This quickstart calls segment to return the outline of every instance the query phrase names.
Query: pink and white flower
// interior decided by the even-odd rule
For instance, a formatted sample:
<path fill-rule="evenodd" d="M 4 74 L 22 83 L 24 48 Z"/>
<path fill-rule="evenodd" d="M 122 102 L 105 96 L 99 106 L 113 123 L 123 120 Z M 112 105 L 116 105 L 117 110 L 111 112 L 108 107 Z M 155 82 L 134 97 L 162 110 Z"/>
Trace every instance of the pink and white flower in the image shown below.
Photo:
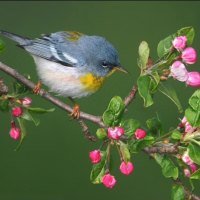
<path fill-rule="evenodd" d="M 191 168 L 192 173 L 196 172 L 198 169 L 197 165 L 194 163 L 190 165 L 190 170 Z"/>
<path fill-rule="evenodd" d="M 27 106 L 27 107 L 31 105 L 32 103 L 32 99 L 28 97 L 24 97 L 24 98 L 20 100 L 23 106 Z"/>
<path fill-rule="evenodd" d="M 186 47 L 187 41 L 187 37 L 185 36 L 179 36 L 175 38 L 172 42 L 174 48 L 178 50 L 182 50 Z"/>
<path fill-rule="evenodd" d="M 184 169 L 184 173 L 186 177 L 190 177 L 191 175 L 191 173 L 189 169 L 185 168 Z"/>
<path fill-rule="evenodd" d="M 191 72 L 188 73 L 188 78 L 186 82 L 187 85 L 193 87 L 200 87 L 200 73 L 195 71 Z"/>
<path fill-rule="evenodd" d="M 186 164 L 190 166 L 191 165 L 194 163 L 193 161 L 189 156 L 188 151 L 185 151 L 182 156 L 182 161 Z"/>
<path fill-rule="evenodd" d="M 175 61 L 170 67 L 170 76 L 171 76 L 175 79 L 179 81 L 184 82 L 188 79 L 188 72 L 185 66 L 182 62 L 178 61 Z"/>
<path fill-rule="evenodd" d="M 181 122 L 181 123 L 183 126 L 185 130 L 185 133 L 191 133 L 196 129 L 194 128 L 193 128 L 189 122 L 188 122 L 186 117 L 184 117 Z"/>
<path fill-rule="evenodd" d="M 108 130 L 108 136 L 110 139 L 119 140 L 120 138 L 124 133 L 124 128 L 120 127 L 113 127 L 115 128 L 109 127 Z"/>
<path fill-rule="evenodd" d="M 191 47 L 186 47 L 188 48 L 184 49 L 181 55 L 181 57 L 184 62 L 188 64 L 194 64 L 197 60 L 197 54 L 195 49 Z"/>

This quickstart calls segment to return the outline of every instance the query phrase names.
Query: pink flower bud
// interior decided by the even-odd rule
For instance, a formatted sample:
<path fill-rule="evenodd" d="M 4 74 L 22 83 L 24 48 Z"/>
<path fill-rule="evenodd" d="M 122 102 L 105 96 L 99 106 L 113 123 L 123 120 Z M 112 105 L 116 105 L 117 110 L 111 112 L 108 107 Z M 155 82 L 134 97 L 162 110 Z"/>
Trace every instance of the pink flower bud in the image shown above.
<path fill-rule="evenodd" d="M 120 138 L 124 133 L 124 129 L 121 127 L 115 127 L 113 128 L 109 127 L 108 130 L 108 136 L 110 139 L 119 140 Z"/>
<path fill-rule="evenodd" d="M 16 127 L 15 122 L 11 122 L 11 129 L 9 133 L 11 138 L 15 140 L 18 140 L 19 139 L 21 134 L 21 130 L 20 129 Z"/>
<path fill-rule="evenodd" d="M 21 102 L 23 106 L 27 106 L 27 107 L 31 105 L 32 101 L 32 99 L 28 97 L 24 97 L 26 98 L 21 99 Z"/>
<path fill-rule="evenodd" d="M 176 48 L 178 50 L 183 50 L 186 46 L 187 41 L 187 37 L 185 36 L 178 36 L 180 37 L 176 37 L 172 42 L 172 43 L 175 49 Z"/>
<path fill-rule="evenodd" d="M 135 135 L 136 139 L 142 139 L 146 137 L 146 131 L 142 129 L 138 129 L 135 131 Z"/>
<path fill-rule="evenodd" d="M 185 49 L 184 50 L 182 53 L 181 57 L 184 62 L 188 64 L 194 64 L 196 62 L 197 58 L 197 54 L 195 49 L 191 47 L 189 47 Z"/>
<path fill-rule="evenodd" d="M 91 151 L 89 154 L 89 157 L 92 163 L 95 164 L 99 163 L 101 160 L 101 152 L 98 150 L 93 150 L 95 151 Z"/>
<path fill-rule="evenodd" d="M 120 169 L 121 173 L 125 174 L 126 175 L 130 175 L 133 171 L 134 169 L 134 165 L 130 162 L 125 163 L 124 161 L 123 161 L 120 166 Z"/>
<path fill-rule="evenodd" d="M 191 174 L 189 169 L 185 168 L 184 171 L 184 173 L 186 177 L 190 177 Z"/>
<path fill-rule="evenodd" d="M 170 73 L 171 71 L 170 76 L 171 76 L 175 79 L 181 81 L 181 82 L 185 82 L 188 78 L 188 72 L 185 66 L 182 62 L 178 61 L 175 61 L 172 65 L 171 67 L 170 65 Z"/>
<path fill-rule="evenodd" d="M 195 165 L 194 163 L 190 165 L 190 168 L 193 174 L 196 170 L 197 171 L 198 168 L 196 164 Z"/>
<path fill-rule="evenodd" d="M 185 129 L 185 133 L 192 133 L 195 129 L 195 127 L 194 129 L 188 121 L 187 121 L 186 117 L 184 117 L 181 122 L 183 126 Z"/>
<path fill-rule="evenodd" d="M 12 109 L 12 115 L 15 117 L 20 117 L 23 113 L 23 109 L 20 107 L 16 107 Z"/>
<path fill-rule="evenodd" d="M 117 181 L 116 181 L 115 177 L 108 173 L 109 174 L 104 175 L 102 179 L 102 183 L 103 183 L 105 187 L 110 188 L 110 189 L 114 187 Z"/>
<path fill-rule="evenodd" d="M 188 165 L 192 165 L 193 164 L 193 160 L 189 157 L 188 151 L 185 151 L 183 155 L 182 156 L 182 161 Z"/>
<path fill-rule="evenodd" d="M 200 87 L 200 73 L 195 71 L 191 72 L 188 73 L 188 78 L 186 82 L 187 85 L 193 87 Z"/>

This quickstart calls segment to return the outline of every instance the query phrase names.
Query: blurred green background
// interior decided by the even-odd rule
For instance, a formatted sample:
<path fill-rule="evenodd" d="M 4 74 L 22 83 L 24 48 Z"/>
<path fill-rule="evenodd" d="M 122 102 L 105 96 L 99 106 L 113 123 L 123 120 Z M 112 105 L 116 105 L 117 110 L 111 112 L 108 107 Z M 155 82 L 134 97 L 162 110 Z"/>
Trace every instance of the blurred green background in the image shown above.
<path fill-rule="evenodd" d="M 63 200 L 71 198 L 75 199 L 100 200 L 104 198 L 109 199 L 129 199 L 142 200 L 146 199 L 155 200 L 170 200 L 171 182 L 162 176 L 159 166 L 142 153 L 134 157 L 135 172 L 130 176 L 126 177 L 120 174 L 118 170 L 119 161 L 118 156 L 114 154 L 114 168 L 112 173 L 116 175 L 118 183 L 113 190 L 109 190 L 100 185 L 90 184 L 89 177 L 91 166 L 88 156 L 88 151 L 98 148 L 99 144 L 89 142 L 84 138 L 77 122 L 71 120 L 63 110 L 56 108 L 56 112 L 40 116 L 41 124 L 37 127 L 30 123 L 27 124 L 28 136 L 19 152 L 14 152 L 17 143 L 11 140 L 8 134 L 10 127 L 10 114 L 0 113 L 0 200 Z M 12 2 L 0 1 L 0 29 L 6 30 L 30 37 L 37 37 L 42 33 L 47 33 L 65 30 L 76 30 L 91 35 L 100 35 L 105 37 L 118 49 L 123 66 L 130 72 L 130 77 L 118 72 L 109 78 L 103 88 L 94 95 L 79 100 L 82 110 L 98 115 L 102 114 L 111 98 L 115 95 L 126 96 L 139 74 L 137 66 L 137 58 L 138 44 L 145 39 L 150 45 L 152 58 L 156 59 L 156 48 L 159 41 L 180 28 L 187 26 L 194 26 L 196 33 L 194 46 L 200 54 L 200 2 L 184 1 L 170 2 L 145 2 L 107 1 L 102 2 L 56 1 L 46 1 Z M 155 94 L 155 104 L 150 108 L 144 110 L 141 98 L 137 98 L 130 107 L 127 116 L 138 119 L 145 123 L 146 119 L 158 115 L 163 122 L 165 130 L 176 126 L 183 114 L 178 113 L 175 105 L 161 94 Z M 6 49 L 0 56 L 0 60 L 16 68 L 20 73 L 31 74 L 33 81 L 38 81 L 33 59 L 26 53 L 15 46 L 14 42 L 1 37 L 6 43 Z M 194 90 L 177 81 L 169 80 L 170 84 L 175 87 L 184 108 L 187 108 L 187 100 Z M 53 105 L 37 96 L 33 96 L 33 105 L 51 108 Z M 0 71 L 0 77 L 4 77 L 7 83 L 12 79 Z M 199 69 L 199 61 L 195 65 L 189 67 L 190 71 Z M 96 126 L 88 122 L 93 133 L 95 133 Z M 198 184 L 195 192 L 200 193 Z"/>

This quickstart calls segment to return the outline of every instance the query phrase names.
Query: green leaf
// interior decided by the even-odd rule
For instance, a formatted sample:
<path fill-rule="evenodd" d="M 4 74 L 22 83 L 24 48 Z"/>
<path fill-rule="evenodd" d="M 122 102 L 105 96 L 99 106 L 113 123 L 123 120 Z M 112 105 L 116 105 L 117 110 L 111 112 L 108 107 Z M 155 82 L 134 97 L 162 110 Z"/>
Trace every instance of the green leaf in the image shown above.
<path fill-rule="evenodd" d="M 148 128 L 150 132 L 154 135 L 159 135 L 163 132 L 162 129 L 162 125 L 159 119 L 154 117 L 155 118 L 148 119 L 146 122 Z"/>
<path fill-rule="evenodd" d="M 200 180 L 200 169 L 199 169 L 193 173 L 190 177 L 190 179 L 196 179 Z"/>
<path fill-rule="evenodd" d="M 109 104 L 108 109 L 109 110 L 110 110 L 114 113 L 116 114 L 114 115 L 120 115 L 124 110 L 125 106 L 123 101 L 121 97 L 117 96 L 116 96 L 112 98 Z"/>
<path fill-rule="evenodd" d="M 31 121 L 36 125 L 34 126 L 38 126 L 40 124 L 40 120 L 35 117 L 29 112 L 27 111 L 29 110 L 24 110 L 24 112 L 22 116 L 20 117 L 24 119 L 24 120 Z"/>
<path fill-rule="evenodd" d="M 5 46 L 4 42 L 0 39 L 0 53 L 4 50 Z"/>
<path fill-rule="evenodd" d="M 114 121 L 115 121 L 114 113 L 110 110 L 106 110 L 103 114 L 102 118 L 105 125 L 110 126 L 112 126 Z"/>
<path fill-rule="evenodd" d="M 146 69 L 146 66 L 148 61 L 150 50 L 148 46 L 148 43 L 146 41 L 142 41 L 139 46 L 139 52 L 138 50 L 139 56 L 139 58 L 138 63 L 140 68 L 142 69 Z"/>
<path fill-rule="evenodd" d="M 168 86 L 164 86 L 164 84 L 160 84 L 159 88 L 158 90 L 166 96 L 177 106 L 178 110 L 180 113 L 184 111 L 183 110 L 180 102 L 177 95 L 175 90 L 173 89 L 175 88 L 169 88 Z"/>
<path fill-rule="evenodd" d="M 22 144 L 26 136 L 26 130 L 24 122 L 24 119 L 20 117 L 17 118 L 21 132 L 21 135 L 20 140 L 15 150 L 16 151 L 20 150 Z"/>
<path fill-rule="evenodd" d="M 17 81 L 13 82 L 13 90 L 14 94 L 24 94 L 28 92 L 29 91 L 31 90 L 28 88 L 28 87 L 21 83 Z"/>
<path fill-rule="evenodd" d="M 151 75 L 151 84 L 150 89 L 151 87 L 151 92 L 152 94 L 156 92 L 160 82 L 160 77 L 158 73 L 158 72 L 155 71 L 155 73 L 154 71 Z"/>
<path fill-rule="evenodd" d="M 173 178 L 174 180 L 178 178 L 178 169 L 174 164 L 171 159 L 167 158 L 167 157 L 156 153 L 155 155 L 154 153 L 154 157 L 156 161 L 161 167 L 163 175 L 167 178 Z"/>
<path fill-rule="evenodd" d="M 172 196 L 172 200 L 185 200 L 185 196 L 184 187 L 181 185 L 175 184 L 177 185 L 173 185 L 172 188 L 172 194 L 171 192 Z"/>
<path fill-rule="evenodd" d="M 195 111 L 191 108 L 187 108 L 185 111 L 185 115 L 187 119 L 187 120 L 191 125 L 192 127 L 196 127 L 200 126 L 200 112 L 196 111 Z"/>
<path fill-rule="evenodd" d="M 193 127 L 197 127 L 200 126 L 200 89 L 198 89 L 198 91 L 197 89 L 191 97 L 190 96 L 189 103 L 190 107 L 185 111 L 185 115 L 188 121 Z"/>
<path fill-rule="evenodd" d="M 7 99 L 4 100 L 0 99 L 0 109 L 2 112 L 6 112 L 9 111 L 9 100 Z"/>
<path fill-rule="evenodd" d="M 153 102 L 151 91 L 152 87 L 151 83 L 152 85 L 151 81 L 152 82 L 151 78 L 147 75 L 143 75 L 145 76 L 140 76 L 137 81 L 138 86 L 138 90 L 141 97 L 143 98 L 144 102 L 144 106 L 147 107 L 151 106 L 153 103 Z"/>
<path fill-rule="evenodd" d="M 198 111 L 200 111 L 200 89 L 199 89 L 197 90 L 196 90 L 190 98 L 189 100 L 189 104 L 193 110 Z"/>
<path fill-rule="evenodd" d="M 159 42 L 157 48 L 157 53 L 160 58 L 167 54 L 168 53 L 169 53 L 172 47 L 172 42 L 176 35 L 174 34 L 173 34 L 169 36 Z"/>
<path fill-rule="evenodd" d="M 55 108 L 46 109 L 42 108 L 31 107 L 27 107 L 28 111 L 35 113 L 41 114 L 50 112 L 54 112 L 55 110 Z"/>
<path fill-rule="evenodd" d="M 177 31 L 177 35 L 180 36 L 186 36 L 187 38 L 187 45 L 189 46 L 193 43 L 194 35 L 195 37 L 195 32 L 193 27 L 185 27 Z"/>
<path fill-rule="evenodd" d="M 130 161 L 131 156 L 128 148 L 128 145 L 124 143 L 121 141 L 120 142 L 120 151 L 122 155 L 123 160 L 126 162 Z"/>
<path fill-rule="evenodd" d="M 96 184 L 100 184 L 103 176 L 104 176 L 106 168 L 106 161 L 107 155 L 105 151 L 101 151 L 101 162 L 97 164 L 94 164 L 92 168 L 91 174 L 90 175 L 90 179 L 92 183 Z"/>
<path fill-rule="evenodd" d="M 197 144 L 192 144 L 190 143 L 188 147 L 189 153 L 190 158 L 196 163 L 200 165 L 200 146 L 196 145 Z"/>
<path fill-rule="evenodd" d="M 155 138 L 151 136 L 147 136 L 143 139 L 139 140 L 134 140 L 129 142 L 129 149 L 131 153 L 137 153 L 146 147 L 150 146 L 155 142 Z"/>
<path fill-rule="evenodd" d="M 112 98 L 108 106 L 108 107 L 105 112 L 104 112 L 102 117 L 105 124 L 109 126 L 114 126 L 119 124 L 121 120 L 122 115 L 124 112 L 125 106 L 123 101 L 120 96 L 116 96 Z"/>
<path fill-rule="evenodd" d="M 171 134 L 171 138 L 175 140 L 180 140 L 182 137 L 184 135 L 177 130 L 176 130 L 172 132 L 174 133 Z"/>
<path fill-rule="evenodd" d="M 132 137 L 134 134 L 137 128 L 138 129 L 140 126 L 140 122 L 137 120 L 133 119 L 129 119 L 122 122 L 122 127 L 123 127 L 125 131 L 125 135 L 129 137 Z"/>

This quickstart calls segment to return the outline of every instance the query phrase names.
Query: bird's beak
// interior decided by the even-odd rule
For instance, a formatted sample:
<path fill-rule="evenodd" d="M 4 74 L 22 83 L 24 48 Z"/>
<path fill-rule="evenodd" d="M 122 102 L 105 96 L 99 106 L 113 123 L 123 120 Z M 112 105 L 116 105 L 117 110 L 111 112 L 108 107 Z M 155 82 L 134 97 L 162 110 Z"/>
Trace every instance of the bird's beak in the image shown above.
<path fill-rule="evenodd" d="M 113 70 L 118 71 L 128 74 L 128 71 L 124 68 L 121 66 L 117 66 L 113 68 L 115 69 Z"/>

